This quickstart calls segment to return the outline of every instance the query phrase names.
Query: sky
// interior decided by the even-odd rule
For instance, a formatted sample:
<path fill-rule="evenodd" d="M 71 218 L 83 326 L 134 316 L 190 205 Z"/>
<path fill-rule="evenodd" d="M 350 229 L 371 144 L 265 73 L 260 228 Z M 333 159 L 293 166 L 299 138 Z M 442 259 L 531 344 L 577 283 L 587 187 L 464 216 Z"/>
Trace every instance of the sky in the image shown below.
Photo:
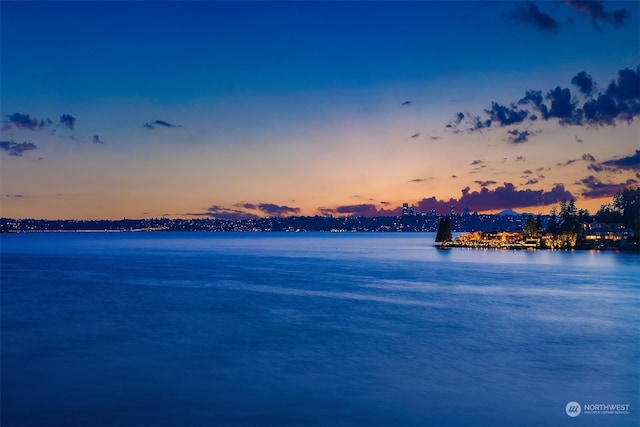
<path fill-rule="evenodd" d="M 0 216 L 14 218 L 71 219 L 170 218 L 246 218 L 297 215 L 398 215 L 404 202 L 420 211 L 449 212 L 450 208 L 490 213 L 505 209 L 545 214 L 562 200 L 576 199 L 576 205 L 593 213 L 623 188 L 640 184 L 640 1 L 566 1 L 262 2 L 56 2 L 0 1 Z"/>

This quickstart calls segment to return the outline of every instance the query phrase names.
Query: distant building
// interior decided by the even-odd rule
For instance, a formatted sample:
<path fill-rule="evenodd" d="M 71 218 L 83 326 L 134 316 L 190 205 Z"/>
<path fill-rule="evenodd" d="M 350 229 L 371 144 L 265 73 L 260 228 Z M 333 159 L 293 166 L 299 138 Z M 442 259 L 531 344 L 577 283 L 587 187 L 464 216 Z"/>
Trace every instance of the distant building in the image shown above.
<path fill-rule="evenodd" d="M 417 212 L 415 208 L 413 207 L 409 207 L 408 203 L 403 203 L 402 208 L 402 216 L 417 216 Z"/>
<path fill-rule="evenodd" d="M 455 205 L 452 205 L 450 209 L 450 215 L 453 215 L 451 216 L 455 215 Z"/>
<path fill-rule="evenodd" d="M 588 241 L 594 241 L 603 243 L 607 241 L 615 241 L 628 240 L 634 237 L 633 230 L 621 226 L 617 227 L 606 227 L 605 224 L 598 223 L 593 226 L 586 227 L 583 225 L 585 232 L 584 238 Z"/>

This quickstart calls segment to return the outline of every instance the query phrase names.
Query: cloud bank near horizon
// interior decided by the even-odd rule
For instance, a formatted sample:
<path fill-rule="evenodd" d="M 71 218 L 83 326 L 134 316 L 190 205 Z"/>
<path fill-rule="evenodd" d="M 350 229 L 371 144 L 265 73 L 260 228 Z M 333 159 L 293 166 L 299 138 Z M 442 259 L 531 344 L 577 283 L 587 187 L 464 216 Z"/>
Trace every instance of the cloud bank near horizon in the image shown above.
<path fill-rule="evenodd" d="M 491 211 L 527 207 L 552 205 L 561 201 L 573 199 L 573 195 L 560 184 L 553 187 L 550 191 L 525 189 L 520 190 L 510 183 L 504 183 L 503 185 L 491 190 L 484 186 L 478 191 L 473 191 L 468 187 L 461 190 L 461 197 L 447 200 L 438 200 L 435 196 L 424 198 L 417 203 L 413 205 L 418 211 L 427 212 L 434 210 L 439 214 L 447 214 L 452 206 L 456 206 L 459 211 L 467 207 L 472 211 Z M 254 204 L 250 203 L 237 203 L 231 208 L 215 205 L 210 206 L 205 212 L 186 215 L 193 216 L 208 216 L 223 219 L 254 219 L 260 216 L 256 211 L 269 215 L 278 216 L 284 216 L 299 215 L 301 210 L 297 208 L 269 203 Z M 387 201 L 378 203 L 368 203 L 341 205 L 334 207 L 317 207 L 317 213 L 324 216 L 362 216 L 366 217 L 385 216 L 397 216 L 401 214 L 402 210 L 401 206 L 389 209 Z M 487 182 L 480 182 L 480 185 L 488 185 Z"/>
<path fill-rule="evenodd" d="M 492 189 L 488 188 L 498 183 L 493 180 L 474 180 L 481 190 L 472 190 L 468 186 L 460 190 L 461 196 L 457 198 L 439 199 L 434 196 L 426 197 L 411 205 L 419 212 L 429 212 L 434 210 L 440 215 L 449 213 L 453 205 L 459 212 L 465 208 L 474 211 L 482 212 L 521 208 L 546 207 L 557 204 L 564 200 L 575 200 L 579 194 L 582 199 L 596 199 L 613 196 L 627 187 L 637 186 L 640 182 L 640 150 L 636 150 L 633 154 L 599 162 L 589 153 L 583 153 L 580 159 L 570 159 L 563 163 L 559 163 L 555 167 L 566 167 L 581 161 L 590 164 L 586 168 L 591 174 L 573 183 L 582 189 L 577 193 L 573 193 L 566 189 L 564 184 L 556 183 L 549 191 L 542 189 L 536 190 L 528 188 L 520 189 L 510 182 L 506 182 Z M 254 219 L 264 215 L 271 216 L 294 216 L 300 214 L 302 208 L 270 203 L 251 203 L 243 202 L 234 204 L 231 208 L 214 205 L 208 207 L 204 213 L 186 214 L 190 216 L 208 216 L 223 219 Z M 366 217 L 385 216 L 399 216 L 402 211 L 401 205 L 391 209 L 388 202 L 376 202 L 341 205 L 333 207 L 317 207 L 317 213 L 324 216 L 362 216 Z M 526 187 L 537 184 L 546 177 L 540 173 L 546 168 L 540 167 L 534 171 L 526 169 L 521 177 L 526 180 L 521 186 Z M 596 175 L 600 173 L 613 173 L 618 174 L 624 171 L 636 171 L 636 179 L 630 178 L 616 183 L 609 179 L 605 182 Z M 483 165 L 483 160 L 474 160 L 471 165 Z M 423 182 L 425 179 L 414 179 L 409 182 Z"/>
<path fill-rule="evenodd" d="M 265 215 L 268 216 L 285 216 L 298 215 L 302 209 L 296 207 L 292 207 L 284 205 L 279 205 L 272 203 L 249 203 L 243 202 L 234 204 L 231 208 L 215 205 L 206 208 L 205 212 L 197 213 L 187 213 L 186 216 L 207 216 L 222 219 L 234 219 L 238 220 L 251 219 L 255 219 Z"/>
<path fill-rule="evenodd" d="M 484 186 L 478 191 L 472 191 L 468 186 L 461 190 L 462 195 L 458 198 L 451 198 L 447 200 L 440 200 L 433 196 L 422 200 L 417 203 L 417 210 L 425 212 L 433 210 L 440 214 L 448 213 L 453 205 L 458 211 L 467 207 L 471 211 L 479 211 L 479 212 L 540 206 L 545 206 L 576 198 L 561 184 L 556 184 L 550 191 L 525 189 L 521 190 L 511 183 L 506 182 L 492 190 Z"/>

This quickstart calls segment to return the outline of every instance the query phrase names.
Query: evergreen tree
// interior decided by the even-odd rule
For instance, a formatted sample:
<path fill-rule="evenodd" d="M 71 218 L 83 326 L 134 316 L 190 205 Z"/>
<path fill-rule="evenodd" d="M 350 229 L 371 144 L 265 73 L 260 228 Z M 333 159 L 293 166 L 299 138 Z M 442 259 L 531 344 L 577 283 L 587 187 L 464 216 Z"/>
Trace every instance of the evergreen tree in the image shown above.
<path fill-rule="evenodd" d="M 595 219 L 597 222 L 601 222 L 605 224 L 609 224 L 622 223 L 623 221 L 622 214 L 611 204 L 603 204 L 595 215 Z"/>
<path fill-rule="evenodd" d="M 577 231 L 578 227 L 579 227 L 577 209 L 575 205 L 575 200 L 571 199 L 568 204 L 569 205 L 568 209 L 569 215 L 569 231 Z"/>
<path fill-rule="evenodd" d="M 560 231 L 559 228 L 557 211 L 556 207 L 552 207 L 551 209 L 547 226 L 547 231 L 553 234 L 557 234 Z"/>
<path fill-rule="evenodd" d="M 540 213 L 539 212 L 536 216 L 535 220 L 536 222 L 536 229 L 538 232 L 542 232 L 543 231 L 542 218 L 542 214 Z"/>
<path fill-rule="evenodd" d="M 524 232 L 524 237 L 527 239 L 531 238 L 536 236 L 538 231 L 536 218 L 534 216 L 530 215 L 527 218 L 525 225 Z"/>
<path fill-rule="evenodd" d="M 563 200 L 560 204 L 559 225 L 560 225 L 559 229 L 563 232 L 573 232 L 578 230 L 579 226 L 577 218 L 577 210 L 575 204 L 575 200 L 573 199 L 569 201 Z"/>
<path fill-rule="evenodd" d="M 640 234 L 640 187 L 633 189 L 629 188 L 625 188 L 614 197 L 614 205 L 617 210 L 620 211 L 624 225 L 634 230 L 635 234 Z"/>
<path fill-rule="evenodd" d="M 566 231 L 566 227 L 568 218 L 568 210 L 567 201 L 563 199 L 560 203 L 560 211 L 558 215 L 558 227 L 560 232 Z"/>
<path fill-rule="evenodd" d="M 584 209 L 579 209 L 577 213 L 577 220 L 579 224 L 589 222 L 593 221 L 592 220 L 591 216 L 588 210 Z"/>
<path fill-rule="evenodd" d="M 440 220 L 435 241 L 438 243 L 442 243 L 446 244 L 452 241 L 451 222 L 449 217 L 444 217 L 440 219 Z"/>

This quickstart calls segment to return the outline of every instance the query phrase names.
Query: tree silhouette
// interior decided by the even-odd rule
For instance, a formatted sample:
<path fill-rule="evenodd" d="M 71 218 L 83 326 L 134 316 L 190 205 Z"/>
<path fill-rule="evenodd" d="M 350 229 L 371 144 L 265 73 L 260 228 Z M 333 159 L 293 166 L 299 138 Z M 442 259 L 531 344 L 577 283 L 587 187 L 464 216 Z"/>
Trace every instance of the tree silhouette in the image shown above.
<path fill-rule="evenodd" d="M 605 224 L 609 224 L 622 223 L 622 214 L 614 208 L 612 204 L 603 204 L 597 212 L 595 216 L 595 220 Z"/>
<path fill-rule="evenodd" d="M 440 220 L 435 241 L 438 243 L 442 243 L 446 244 L 452 241 L 451 222 L 449 217 L 444 217 L 440 219 Z"/>
<path fill-rule="evenodd" d="M 559 216 L 560 220 L 560 231 L 565 232 L 573 232 L 577 231 L 579 227 L 577 210 L 575 204 L 575 200 L 571 199 L 570 201 L 562 200 L 560 204 L 560 212 Z"/>
<path fill-rule="evenodd" d="M 528 239 L 536 236 L 539 230 L 538 227 L 536 219 L 533 215 L 529 215 L 527 218 L 524 229 L 524 237 Z"/>
<path fill-rule="evenodd" d="M 547 231 L 553 234 L 555 234 L 559 232 L 559 226 L 558 221 L 557 210 L 555 206 L 551 208 L 547 225 Z"/>
<path fill-rule="evenodd" d="M 621 213 L 622 219 L 625 225 L 633 230 L 637 235 L 640 231 L 640 187 L 633 189 L 629 188 L 625 188 L 614 197 L 614 205 Z"/>

